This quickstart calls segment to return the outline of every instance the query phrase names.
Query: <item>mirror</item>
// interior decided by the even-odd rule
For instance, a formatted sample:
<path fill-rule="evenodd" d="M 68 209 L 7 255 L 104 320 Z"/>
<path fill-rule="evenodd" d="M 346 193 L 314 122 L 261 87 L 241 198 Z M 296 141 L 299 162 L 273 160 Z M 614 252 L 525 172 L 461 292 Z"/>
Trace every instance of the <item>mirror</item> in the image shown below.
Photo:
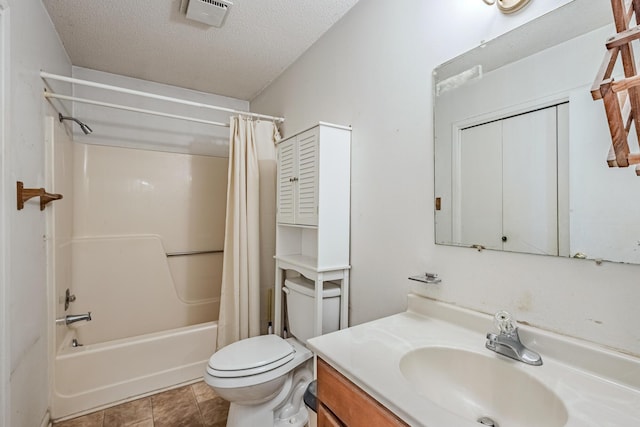
<path fill-rule="evenodd" d="M 441 65 L 434 70 L 435 232 L 437 244 L 631 263 L 640 263 L 640 179 L 631 168 L 610 169 L 606 162 L 611 140 L 602 101 L 592 101 L 590 90 L 604 57 L 606 39 L 615 33 L 609 2 L 575 0 L 555 10 Z"/>

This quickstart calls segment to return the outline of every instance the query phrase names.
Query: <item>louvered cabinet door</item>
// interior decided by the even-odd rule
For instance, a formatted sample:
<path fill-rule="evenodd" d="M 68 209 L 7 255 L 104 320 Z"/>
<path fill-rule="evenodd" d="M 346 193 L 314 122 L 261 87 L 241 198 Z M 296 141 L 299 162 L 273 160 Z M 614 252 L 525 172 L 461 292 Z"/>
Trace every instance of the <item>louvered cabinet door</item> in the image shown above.
<path fill-rule="evenodd" d="M 297 137 L 297 179 L 295 183 L 297 187 L 296 207 L 295 220 L 297 224 L 304 225 L 314 226 L 318 224 L 318 128 L 314 128 L 301 134 Z"/>
<path fill-rule="evenodd" d="M 286 223 L 291 224 L 295 223 L 295 217 L 296 175 L 297 171 L 296 162 L 297 158 L 296 153 L 296 143 L 295 138 L 282 142 L 278 147 L 277 192 L 278 201 L 277 208 L 277 221 L 280 223 Z"/>

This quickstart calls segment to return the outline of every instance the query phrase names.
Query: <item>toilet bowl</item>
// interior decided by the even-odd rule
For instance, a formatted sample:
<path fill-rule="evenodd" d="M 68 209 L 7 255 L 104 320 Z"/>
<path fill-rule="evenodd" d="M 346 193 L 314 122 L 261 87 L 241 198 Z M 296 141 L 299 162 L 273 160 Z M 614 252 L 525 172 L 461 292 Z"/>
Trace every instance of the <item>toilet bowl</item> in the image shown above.
<path fill-rule="evenodd" d="M 210 358 L 204 378 L 206 383 L 210 386 L 223 398 L 231 402 L 227 422 L 227 427 L 283 426 L 302 427 L 308 422 L 308 414 L 302 400 L 302 395 L 313 378 L 312 352 L 294 338 L 283 339 L 275 335 L 265 335 L 242 340 L 226 347 L 217 352 Z"/>
<path fill-rule="evenodd" d="M 227 420 L 227 427 L 304 427 L 309 419 L 307 410 L 303 402 L 303 395 L 308 385 L 313 379 L 313 353 L 302 343 L 313 336 L 306 333 L 309 328 L 297 328 L 308 325 L 309 317 L 300 315 L 312 313 L 312 310 L 293 310 L 300 313 L 289 317 L 289 326 L 294 337 L 285 339 L 275 335 L 258 336 L 242 340 L 229 345 L 214 353 L 209 360 L 204 379 L 220 396 L 231 403 Z M 285 280 L 288 291 L 287 306 L 294 300 L 297 305 L 314 304 L 307 287 L 313 284 L 302 277 Z M 340 312 L 323 312 L 323 316 L 338 318 Z"/>

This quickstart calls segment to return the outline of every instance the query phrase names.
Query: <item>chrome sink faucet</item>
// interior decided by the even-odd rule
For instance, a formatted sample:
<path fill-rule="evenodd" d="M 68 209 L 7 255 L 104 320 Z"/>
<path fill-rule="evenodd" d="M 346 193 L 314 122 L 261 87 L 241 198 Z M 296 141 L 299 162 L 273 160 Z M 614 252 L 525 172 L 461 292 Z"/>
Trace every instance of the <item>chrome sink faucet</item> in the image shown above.
<path fill-rule="evenodd" d="M 520 340 L 517 327 L 515 326 L 515 322 L 512 315 L 505 311 L 498 311 L 494 317 L 494 321 L 500 334 L 488 333 L 487 335 L 486 348 L 500 354 L 531 365 L 539 366 L 543 363 L 540 355 L 536 352 L 525 347 Z"/>

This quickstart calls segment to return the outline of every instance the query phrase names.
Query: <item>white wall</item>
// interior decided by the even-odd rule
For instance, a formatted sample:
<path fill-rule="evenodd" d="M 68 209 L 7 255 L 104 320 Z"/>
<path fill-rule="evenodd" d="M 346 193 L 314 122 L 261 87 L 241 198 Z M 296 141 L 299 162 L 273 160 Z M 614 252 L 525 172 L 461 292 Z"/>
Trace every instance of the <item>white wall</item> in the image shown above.
<path fill-rule="evenodd" d="M 8 176 L 8 147 L 7 140 L 9 135 L 6 128 L 8 121 L 8 97 L 7 93 L 9 89 L 8 75 L 9 45 L 9 3 L 5 0 L 0 0 L 0 425 L 4 426 L 9 423 L 10 368 L 9 345 L 10 338 L 9 331 L 8 276 L 7 272 L 9 244 L 8 239 L 8 218 L 12 202 L 10 198 L 11 193 Z"/>
<path fill-rule="evenodd" d="M 41 187 L 45 186 L 44 167 L 45 142 L 44 117 L 55 113 L 42 96 L 44 85 L 39 76 L 40 69 L 66 75 L 71 75 L 70 62 L 40 0 L 9 0 L 10 20 L 10 62 L 7 153 L 9 186 L 12 190 L 8 198 L 13 201 L 8 211 L 8 254 L 6 275 L 9 297 L 9 343 L 10 373 L 9 396 L 10 402 L 7 426 L 16 427 L 40 426 L 47 413 L 49 391 L 48 346 L 48 312 L 46 278 L 46 240 L 45 212 L 40 212 L 37 199 L 27 203 L 24 210 L 15 210 L 15 181 L 24 181 L 26 187 Z"/>
<path fill-rule="evenodd" d="M 431 72 L 437 65 L 568 1 L 536 0 L 516 15 L 506 16 L 481 1 L 453 0 L 440 2 L 408 0 L 393 8 L 381 0 L 367 0 L 359 3 L 335 26 L 281 76 L 251 103 L 252 110 L 286 116 L 285 137 L 319 120 L 353 125 L 352 154 L 352 264 L 351 323 L 355 324 L 404 310 L 410 285 L 407 276 L 427 271 L 438 272 L 444 280 L 440 285 L 421 289 L 425 295 L 485 312 L 493 312 L 503 308 L 513 311 L 517 318 L 542 327 L 635 353 L 640 355 L 640 313 L 633 302 L 640 300 L 639 266 L 605 263 L 599 266 L 590 261 L 475 250 L 435 245 L 433 228 L 433 158 Z"/>

